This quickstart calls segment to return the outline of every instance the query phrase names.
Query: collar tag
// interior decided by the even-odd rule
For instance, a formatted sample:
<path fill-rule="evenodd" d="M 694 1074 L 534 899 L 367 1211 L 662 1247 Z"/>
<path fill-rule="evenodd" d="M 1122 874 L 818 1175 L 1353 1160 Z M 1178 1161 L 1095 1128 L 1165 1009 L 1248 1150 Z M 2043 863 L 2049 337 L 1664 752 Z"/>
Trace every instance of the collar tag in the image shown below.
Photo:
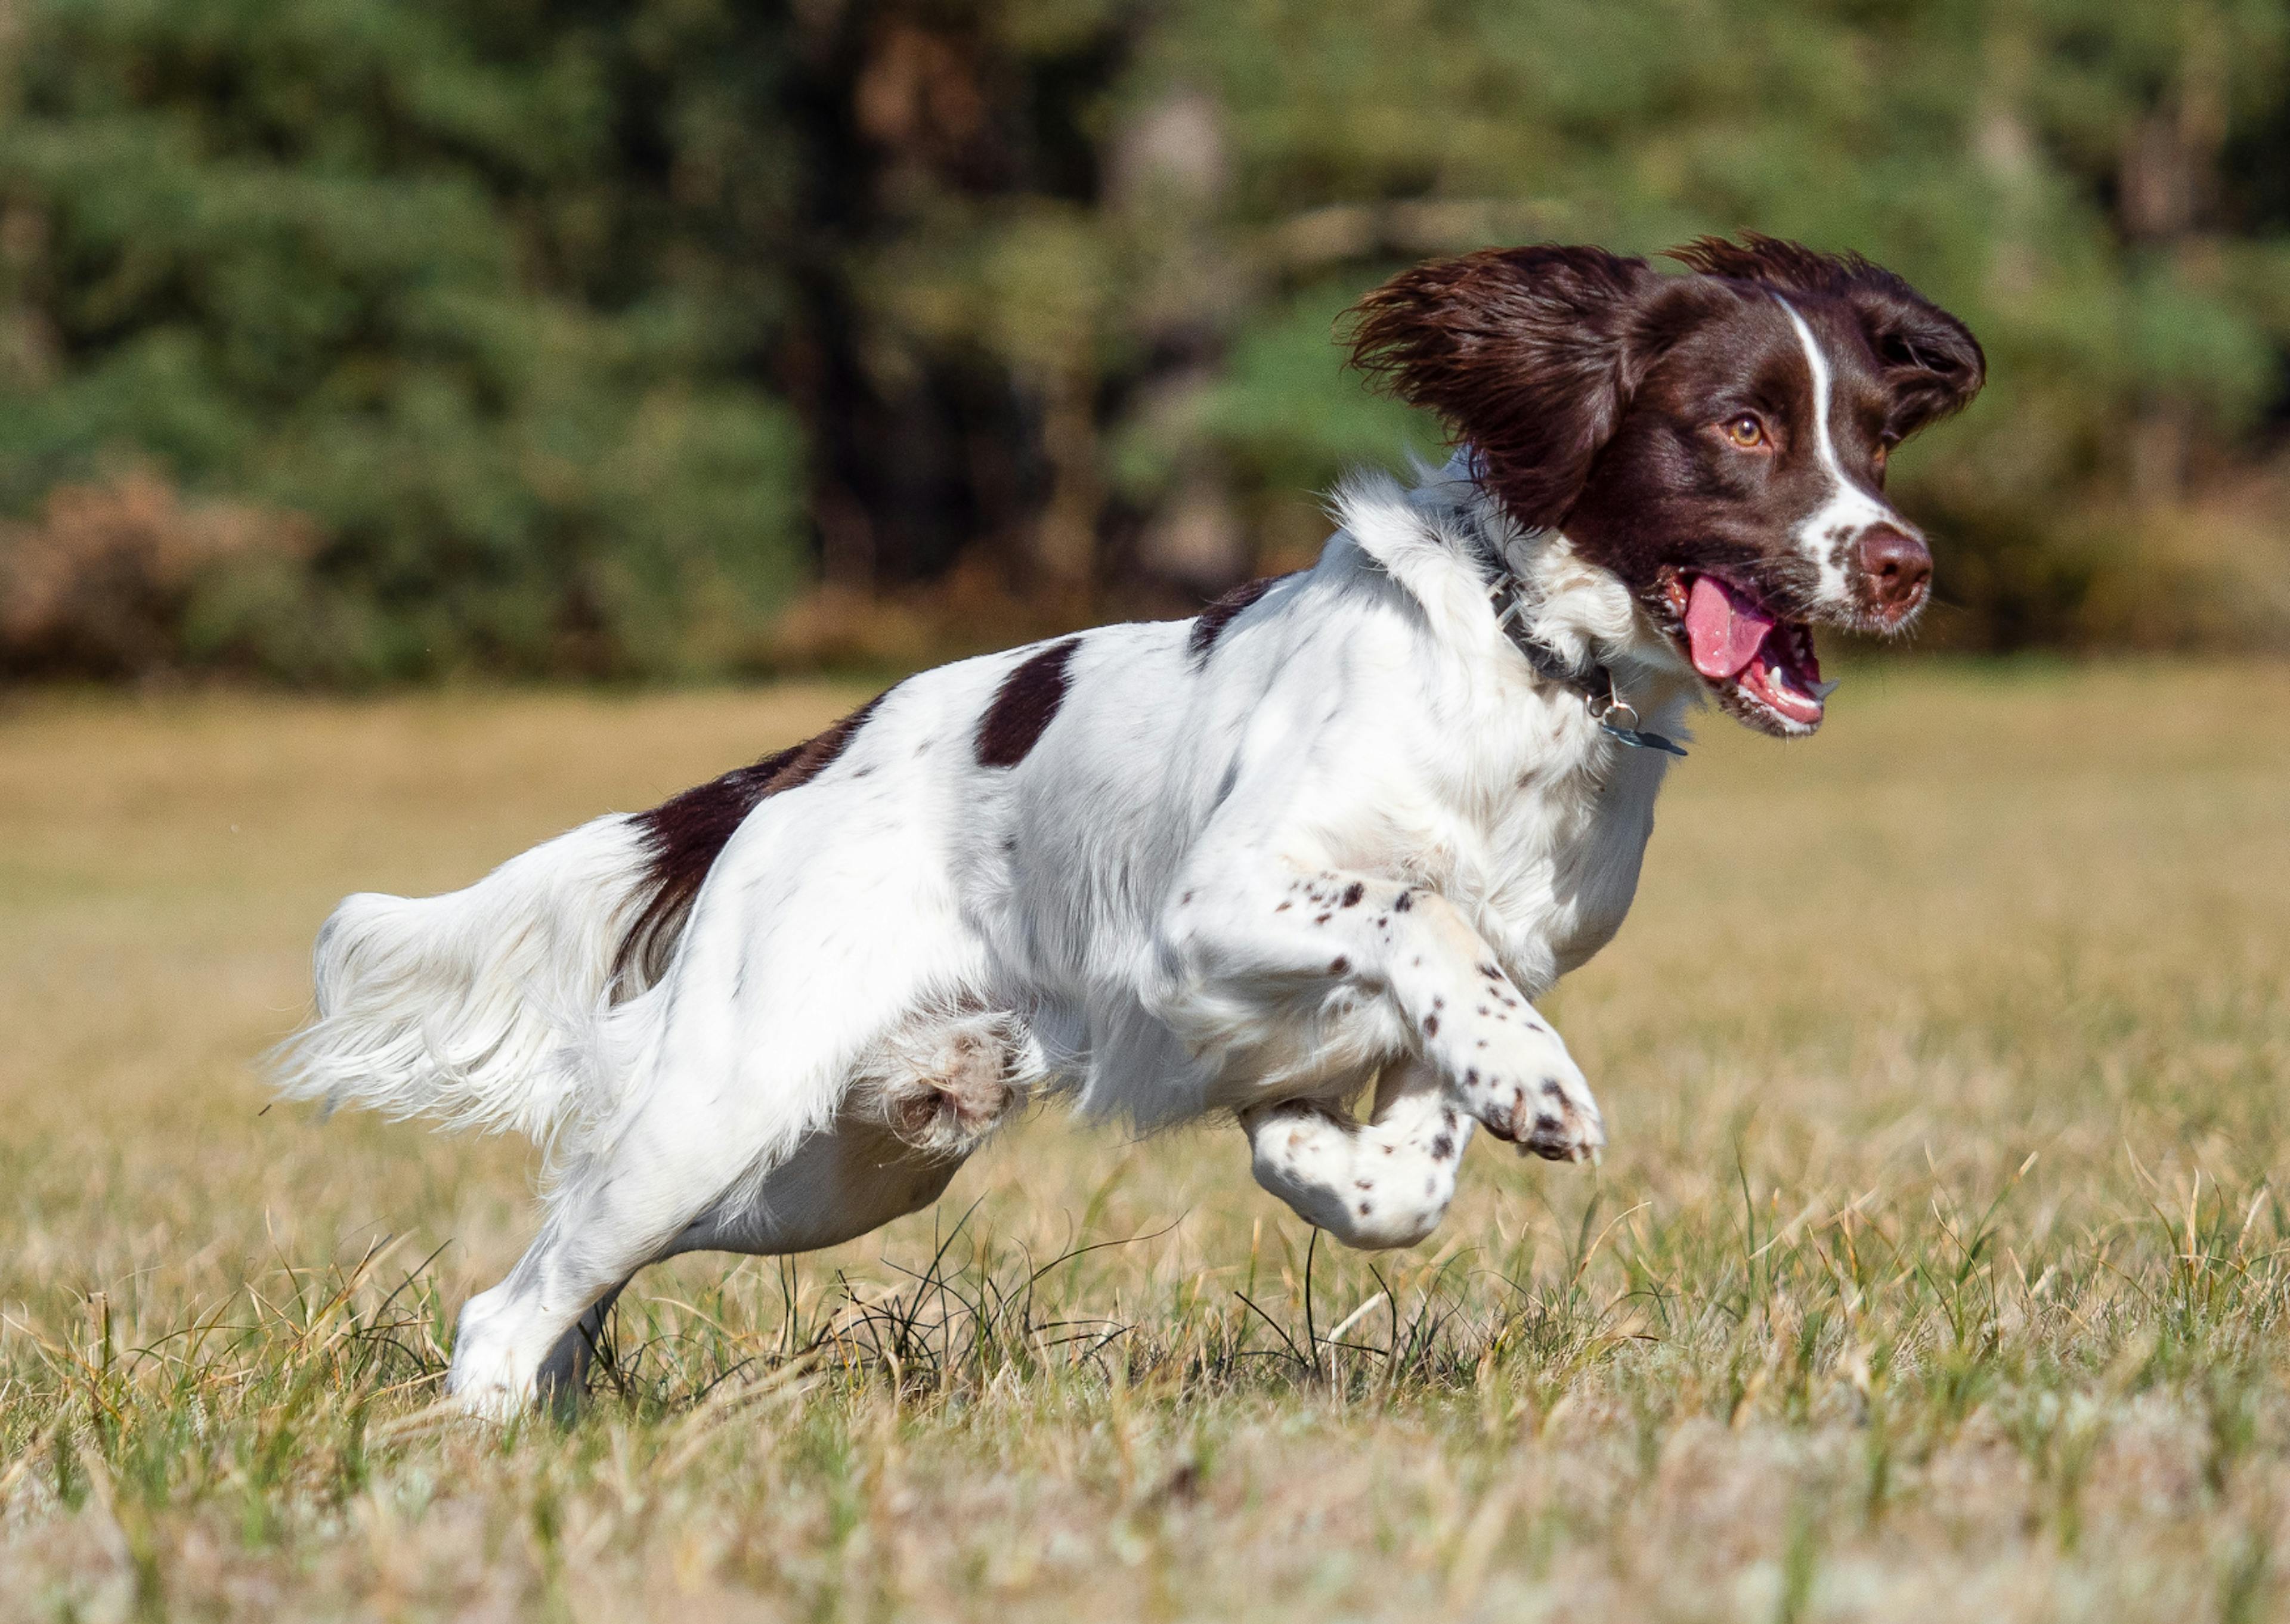
<path fill-rule="evenodd" d="M 1605 673 L 1607 685 L 1605 693 L 1592 696 L 1586 706 L 1589 716 L 1605 733 L 1629 748 L 1659 749 L 1684 759 L 1687 750 L 1668 737 L 1639 726 L 1639 716 L 1632 706 L 1619 696 L 1610 673 Z"/>
<path fill-rule="evenodd" d="M 1682 758 L 1689 755 L 1685 749 L 1670 738 L 1648 730 L 1621 725 L 1610 717 L 1601 717 L 1598 723 L 1603 731 L 1623 744 L 1631 748 L 1657 749 Z"/>

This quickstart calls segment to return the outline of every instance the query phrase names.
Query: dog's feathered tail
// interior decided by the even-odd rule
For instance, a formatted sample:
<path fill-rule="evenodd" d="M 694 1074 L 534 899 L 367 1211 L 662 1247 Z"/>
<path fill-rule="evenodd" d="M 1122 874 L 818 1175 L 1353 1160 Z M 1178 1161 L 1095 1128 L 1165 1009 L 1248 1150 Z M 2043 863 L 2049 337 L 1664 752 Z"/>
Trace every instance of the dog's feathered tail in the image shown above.
<path fill-rule="evenodd" d="M 641 818 L 613 816 L 597 820 L 519 855 L 467 889 L 423 900 L 363 892 L 343 900 L 322 928 L 314 951 L 317 1018 L 276 1052 L 276 1084 L 283 1097 L 372 1108 L 396 1117 L 433 1116 L 450 1126 L 517 1131 L 546 1144 L 559 1127 L 599 1108 L 592 1059 L 598 1023 L 614 999 L 636 990 L 623 946 L 661 887 Z"/>

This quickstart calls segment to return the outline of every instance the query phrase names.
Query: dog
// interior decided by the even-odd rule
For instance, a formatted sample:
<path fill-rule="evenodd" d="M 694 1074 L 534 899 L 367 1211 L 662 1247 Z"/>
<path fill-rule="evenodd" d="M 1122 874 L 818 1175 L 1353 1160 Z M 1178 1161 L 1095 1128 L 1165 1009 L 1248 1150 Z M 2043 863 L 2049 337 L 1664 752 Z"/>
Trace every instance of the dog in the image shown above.
<path fill-rule="evenodd" d="M 1811 628 L 1897 634 L 1928 597 L 1931 552 L 1883 493 L 1891 449 L 1972 400 L 1987 363 L 1969 329 L 1872 262 L 1756 236 L 1675 249 L 1683 275 L 1587 246 L 1493 249 L 1410 268 L 1369 293 L 1349 316 L 1353 362 L 1400 398 L 1438 412 L 1456 437 L 1453 458 L 1412 482 L 1355 476 L 1332 500 L 1335 533 L 1311 570 L 1242 587 L 1188 621 L 1112 625 L 916 675 L 813 739 L 636 814 L 605 816 L 513 859 L 467 890 L 427 900 L 354 894 L 324 924 L 315 950 L 317 1017 L 283 1052 L 284 1094 L 529 1134 L 553 1148 L 545 1217 L 528 1252 L 460 1315 L 447 1388 L 470 1412 L 497 1417 L 580 1388 L 601 1315 L 641 1267 L 692 1250 L 789 1254 L 839 1244 L 931 1203 L 983 1140 L 1030 1098 L 1054 1092 L 1144 1129 L 1229 1116 L 1245 1132 L 1255 1180 L 1306 1220 L 1355 1248 L 1408 1246 L 1441 1222 L 1475 1129 L 1555 1161 L 1595 1159 L 1606 1131 L 1587 1081 L 1533 1001 L 1609 941 L 1629 909 L 1680 719 L 1700 700 L 1772 736 L 1810 735 L 1827 705 Z"/>

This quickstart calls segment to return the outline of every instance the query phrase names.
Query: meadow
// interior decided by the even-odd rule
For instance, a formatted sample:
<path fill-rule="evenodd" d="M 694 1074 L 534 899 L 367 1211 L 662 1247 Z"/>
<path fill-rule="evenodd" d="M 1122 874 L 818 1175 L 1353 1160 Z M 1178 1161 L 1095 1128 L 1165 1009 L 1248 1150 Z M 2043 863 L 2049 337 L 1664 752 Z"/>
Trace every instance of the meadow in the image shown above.
<path fill-rule="evenodd" d="M 638 1279 L 582 1416 L 484 1428 L 436 1406 L 454 1310 L 515 1258 L 532 1224 L 530 1148 L 267 1104 L 254 1060 L 303 1013 L 309 936 L 343 892 L 442 890 L 597 810 L 635 807 L 807 732 L 861 695 L 829 685 L 647 696 L 484 692 L 329 702 L 225 695 L 16 697 L 0 718 L 0 1619 L 1336 1619 L 2254 1620 L 2276 1613 L 2290 1564 L 2290 667 L 1919 663 L 1853 668 L 1822 737 L 1784 748 L 1709 717 L 1665 794 L 1638 906 L 1615 944 L 1547 1002 L 1605 1105 L 1613 1146 L 1597 1172 L 1522 1161 L 1482 1138 L 1445 1228 L 1420 1250 L 1366 1257 L 1324 1244 L 1253 1183 L 1229 1124 L 1145 1140 L 1045 1110 L 989 1146 L 938 1205 L 858 1244 L 789 1261 L 689 1260 Z"/>

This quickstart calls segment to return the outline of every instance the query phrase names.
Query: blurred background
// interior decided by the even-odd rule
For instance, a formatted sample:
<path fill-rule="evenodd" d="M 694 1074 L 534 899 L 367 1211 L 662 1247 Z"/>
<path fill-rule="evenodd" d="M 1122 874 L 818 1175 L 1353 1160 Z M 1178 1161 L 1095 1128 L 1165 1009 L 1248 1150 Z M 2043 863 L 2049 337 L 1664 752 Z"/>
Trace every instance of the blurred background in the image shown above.
<path fill-rule="evenodd" d="M 1435 452 L 1438 428 L 1365 393 L 1330 337 L 1341 308 L 1397 265 L 1492 243 L 1569 238 L 1647 252 L 1701 232 L 1754 228 L 1875 256 L 1972 323 L 1992 359 L 1988 395 L 1903 460 L 1907 506 L 1938 533 L 1945 603 L 1924 641 L 1959 648 L 2290 648 L 2290 8 L 2278 0 L 1786 0 L 1589 5 L 1550 0 L 0 0 L 0 671 L 17 679 L 204 676 L 350 688 L 464 676 L 666 679 L 918 662 L 1107 615 L 1176 613 L 1238 579 L 1309 560 L 1325 531 L 1317 492 L 1348 466 Z"/>
<path fill-rule="evenodd" d="M 974 1619 L 1982 1619 L 1993 1624 L 2290 1617 L 2290 0 L 0 0 L 0 1618 Z M 1973 324 L 1992 360 L 1986 395 L 1895 460 L 1894 488 L 1934 535 L 1942 590 L 1917 647 L 2141 658 L 1886 659 L 1802 749 L 1711 720 L 1666 796 L 1631 924 L 1542 1004 L 1596 1083 L 1615 1138 L 1597 1177 L 1479 1150 L 1435 1250 L 1340 1259 L 1252 1183 L 1236 1132 L 1151 1138 L 1035 1120 L 984 1151 L 936 1209 L 794 1264 L 685 1260 L 623 1299 L 590 1426 L 481 1435 L 423 1421 L 460 1303 L 508 1268 L 534 1226 L 524 1146 L 270 1106 L 258 1057 L 309 1012 L 309 941 L 344 891 L 439 892 L 607 807 L 635 808 L 826 725 L 903 669 L 1105 617 L 1181 614 L 1238 579 L 1308 563 L 1326 533 L 1319 493 L 1347 468 L 1437 454 L 1440 429 L 1363 389 L 1332 337 L 1340 312 L 1397 267 L 1490 244 L 1574 239 L 1640 252 L 1747 227 L 1870 253 Z M 776 1386 L 801 1324 L 845 1325 L 832 1386 Z M 902 1300 L 913 1340 L 859 1350 Z"/>

